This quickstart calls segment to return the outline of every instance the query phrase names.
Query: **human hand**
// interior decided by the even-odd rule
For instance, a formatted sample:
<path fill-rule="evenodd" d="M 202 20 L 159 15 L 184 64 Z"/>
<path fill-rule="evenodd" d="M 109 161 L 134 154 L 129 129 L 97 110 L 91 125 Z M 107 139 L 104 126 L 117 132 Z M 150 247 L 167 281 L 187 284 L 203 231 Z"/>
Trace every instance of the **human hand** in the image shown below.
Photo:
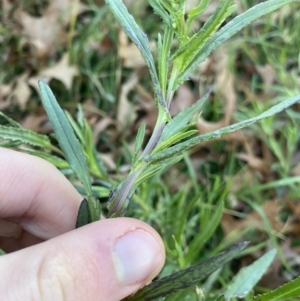
<path fill-rule="evenodd" d="M 1 300 L 10 301 L 22 300 L 89 301 L 97 300 L 112 301 L 118 301 L 135 292 L 154 278 L 162 268 L 165 257 L 164 246 L 158 234 L 148 225 L 138 220 L 127 218 L 118 218 L 99 221 L 74 230 L 78 209 L 82 199 L 80 195 L 60 172 L 48 162 L 36 157 L 6 149 L 0 148 L 0 247 L 10 254 L 0 256 L 0 292 Z"/>

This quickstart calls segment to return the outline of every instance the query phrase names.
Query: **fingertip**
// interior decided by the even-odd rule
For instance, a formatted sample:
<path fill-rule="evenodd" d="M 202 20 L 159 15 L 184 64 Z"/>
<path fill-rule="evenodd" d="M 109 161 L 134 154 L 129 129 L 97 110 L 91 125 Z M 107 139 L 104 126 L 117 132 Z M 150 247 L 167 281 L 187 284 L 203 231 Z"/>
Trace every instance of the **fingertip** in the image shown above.
<path fill-rule="evenodd" d="M 49 297 L 61 295 L 66 296 L 65 300 L 89 301 L 98 300 L 118 301 L 132 294 L 150 282 L 158 274 L 164 263 L 165 257 L 165 252 L 162 240 L 156 231 L 148 225 L 138 220 L 129 218 L 117 218 L 113 219 L 103 220 L 82 227 L 35 246 L 5 256 L 9 259 L 10 264 L 0 264 L 0 274 L 2 267 L 7 276 L 4 283 L 0 284 L 0 292 L 3 287 L 10 286 L 9 292 L 27 292 L 28 282 L 39 292 L 31 290 L 30 293 Z M 18 273 L 12 271 L 17 267 Z M 40 283 L 35 286 L 34 281 Z M 27 296 L 22 295 L 23 299 Z M 24 288 L 20 286 L 21 282 Z"/>

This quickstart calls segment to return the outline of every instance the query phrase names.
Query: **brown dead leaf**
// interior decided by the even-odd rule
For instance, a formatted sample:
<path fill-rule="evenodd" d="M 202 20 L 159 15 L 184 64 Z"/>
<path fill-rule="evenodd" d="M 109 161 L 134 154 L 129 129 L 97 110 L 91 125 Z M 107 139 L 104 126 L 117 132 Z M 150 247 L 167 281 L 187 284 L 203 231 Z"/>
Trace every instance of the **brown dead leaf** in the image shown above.
<path fill-rule="evenodd" d="M 11 92 L 13 85 L 13 83 L 11 82 L 7 84 L 1 84 L 0 87 L 0 110 L 3 110 L 10 106 L 10 101 L 7 97 Z"/>
<path fill-rule="evenodd" d="M 11 2 L 7 0 L 2 0 L 1 3 L 1 13 L 4 19 L 6 19 L 8 16 L 8 14 L 13 6 Z"/>
<path fill-rule="evenodd" d="M 139 104 L 136 110 L 142 112 L 144 116 L 141 118 L 139 120 L 135 126 L 136 130 L 137 130 L 143 121 L 147 124 L 146 130 L 146 134 L 151 133 L 155 126 L 157 118 L 158 111 L 157 110 L 156 103 L 152 93 L 145 89 L 142 85 L 138 84 L 136 85 L 136 89 L 138 96 L 138 102 Z"/>
<path fill-rule="evenodd" d="M 241 188 L 246 187 L 253 186 L 255 182 L 255 175 L 254 177 L 253 172 L 250 171 L 249 168 L 241 168 L 234 176 L 230 176 L 230 178 L 224 178 L 229 181 L 230 181 L 231 185 L 230 184 L 229 191 L 233 193 L 234 193 L 238 192 Z"/>
<path fill-rule="evenodd" d="M 299 235 L 300 233 L 300 204 L 299 200 L 293 201 L 287 198 L 284 199 L 284 200 L 287 205 L 287 207 L 291 210 L 291 214 L 289 216 L 289 220 L 291 224 L 289 228 L 289 233 L 296 235 Z"/>
<path fill-rule="evenodd" d="M 245 219 L 237 220 L 227 213 L 224 213 L 222 217 L 221 224 L 224 231 L 227 235 L 234 231 L 235 232 L 239 232 L 246 228 L 251 227 L 256 228 L 263 232 L 266 231 L 265 225 L 263 221 L 257 211 L 253 210 Z M 275 200 L 269 200 L 264 203 L 261 207 L 265 214 L 273 230 L 278 233 L 280 232 L 283 233 L 287 232 L 289 225 L 284 223 L 279 220 L 278 215 L 281 209 L 281 205 Z"/>
<path fill-rule="evenodd" d="M 300 163 L 298 163 L 292 170 L 292 175 L 296 176 L 300 176 Z"/>
<path fill-rule="evenodd" d="M 180 112 L 186 108 L 190 106 L 194 103 L 196 99 L 194 95 L 191 91 L 191 90 L 186 84 L 182 84 L 178 89 L 174 98 L 171 103 L 170 110 L 170 114 L 173 116 L 177 115 Z"/>
<path fill-rule="evenodd" d="M 268 92 L 270 88 L 274 82 L 276 77 L 276 70 L 270 65 L 266 65 L 262 66 L 256 66 L 256 69 L 257 71 L 260 75 L 261 76 L 264 83 L 263 88 L 264 86 L 264 92 Z"/>
<path fill-rule="evenodd" d="M 57 64 L 52 67 L 47 68 L 40 71 L 39 74 L 29 79 L 29 84 L 35 88 L 38 92 L 38 80 L 42 78 L 47 82 L 54 78 L 60 81 L 64 84 L 67 89 L 70 89 L 72 85 L 73 77 L 74 77 L 78 74 L 78 70 L 77 66 L 70 66 L 69 63 L 69 58 L 67 53 L 66 53 Z"/>
<path fill-rule="evenodd" d="M 259 284 L 260 286 L 269 288 L 274 289 L 293 279 L 296 276 L 286 269 L 280 257 L 277 255 L 273 261 L 267 272 L 260 281 Z M 300 262 L 300 247 L 292 247 L 292 243 L 290 239 L 285 240 L 287 241 L 282 241 L 280 246 L 284 257 L 286 261 L 295 271 L 299 270 Z"/>
<path fill-rule="evenodd" d="M 97 144 L 99 139 L 99 135 L 110 125 L 114 123 L 114 122 L 111 118 L 107 117 L 104 117 L 96 122 L 93 126 L 93 140 L 95 145 Z"/>
<path fill-rule="evenodd" d="M 9 93 L 7 100 L 9 104 L 13 103 L 18 105 L 23 109 L 24 109 L 29 99 L 31 92 L 28 86 L 28 75 L 29 74 L 25 73 L 24 74 L 18 77 L 14 83 L 11 89 L 11 93 Z"/>
<path fill-rule="evenodd" d="M 270 168 L 268 164 L 263 160 L 261 158 L 257 157 L 252 154 L 242 153 L 237 153 L 236 156 L 237 158 L 247 162 L 249 167 L 254 170 L 257 171 L 259 171 L 265 174 L 267 174 L 270 172 Z"/>
<path fill-rule="evenodd" d="M 136 90 L 142 103 L 145 105 L 143 106 L 149 107 L 149 103 L 152 106 L 155 101 L 154 100 L 153 94 L 146 90 L 142 85 L 138 84 L 136 86 Z"/>
<path fill-rule="evenodd" d="M 55 53 L 57 45 L 65 42 L 67 33 L 66 26 L 74 15 L 78 14 L 84 10 L 84 8 L 79 1 L 65 0 L 51 0 L 42 18 L 34 17 L 20 10 L 16 10 L 15 17 L 19 22 L 22 27 L 22 31 L 25 38 L 24 42 L 28 43 L 32 48 L 34 55 L 38 58 L 43 58 Z"/>
<path fill-rule="evenodd" d="M 38 116 L 33 114 L 29 114 L 25 119 L 20 122 L 21 125 L 25 128 L 33 131 L 38 133 L 45 134 L 50 133 L 53 129 L 47 115 L 43 114 Z"/>
<path fill-rule="evenodd" d="M 101 158 L 101 159 L 105 165 L 107 169 L 107 170 L 111 172 L 116 170 L 116 159 L 115 161 L 114 157 L 112 153 L 98 153 L 98 154 Z"/>
<path fill-rule="evenodd" d="M 146 66 L 146 64 L 140 52 L 136 46 L 131 42 L 129 40 L 127 36 L 123 30 L 119 30 L 119 48 L 118 48 L 120 59 L 121 57 L 124 66 L 128 68 L 141 68 L 145 66 Z"/>
<path fill-rule="evenodd" d="M 136 109 L 130 101 L 129 102 L 128 96 L 129 92 L 134 88 L 138 81 L 138 77 L 136 73 L 137 72 L 133 72 L 126 82 L 122 85 L 119 98 L 119 103 L 118 107 L 117 118 L 119 129 L 124 129 L 124 128 L 132 123 L 136 117 L 135 109 L 136 111 Z"/>
<path fill-rule="evenodd" d="M 216 85 L 218 89 L 224 100 L 224 117 L 220 121 L 216 122 L 210 122 L 205 120 L 201 117 L 197 123 L 196 126 L 200 134 L 216 130 L 222 127 L 229 125 L 231 118 L 231 116 L 234 110 L 236 102 L 236 96 L 234 88 L 234 78 L 228 67 L 228 61 L 229 59 L 226 47 L 223 47 L 213 55 L 213 69 L 216 75 Z M 210 68 L 212 67 L 208 66 Z"/>

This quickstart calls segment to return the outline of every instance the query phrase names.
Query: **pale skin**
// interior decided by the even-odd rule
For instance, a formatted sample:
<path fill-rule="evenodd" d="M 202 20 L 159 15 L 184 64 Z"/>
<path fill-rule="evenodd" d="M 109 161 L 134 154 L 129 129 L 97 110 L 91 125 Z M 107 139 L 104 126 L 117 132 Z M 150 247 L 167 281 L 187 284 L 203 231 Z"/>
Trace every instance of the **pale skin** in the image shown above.
<path fill-rule="evenodd" d="M 75 230 L 76 218 L 79 206 L 83 198 L 57 169 L 49 163 L 39 158 L 11 150 L 0 148 L 0 247 L 10 254 L 0 256 L 0 292 L 1 300 L 12 301 L 22 300 L 91 301 L 95 300 L 118 301 L 135 292 L 153 279 L 159 272 L 164 264 L 165 256 L 165 250 L 161 239 L 155 230 L 143 222 L 135 219 L 127 218 L 104 219 Z"/>

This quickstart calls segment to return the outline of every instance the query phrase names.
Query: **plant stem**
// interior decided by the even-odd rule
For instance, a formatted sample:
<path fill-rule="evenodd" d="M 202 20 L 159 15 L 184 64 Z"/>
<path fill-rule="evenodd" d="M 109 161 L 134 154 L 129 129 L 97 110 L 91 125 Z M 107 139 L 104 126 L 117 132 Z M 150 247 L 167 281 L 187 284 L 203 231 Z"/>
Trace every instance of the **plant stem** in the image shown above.
<path fill-rule="evenodd" d="M 166 122 L 165 124 L 165 122 L 160 124 L 154 129 L 153 133 L 150 138 L 149 141 L 146 146 L 141 156 L 141 160 L 142 159 L 147 155 L 154 149 L 158 142 L 165 127 Z"/>
<path fill-rule="evenodd" d="M 126 208 L 126 200 L 128 197 L 130 193 L 134 188 L 134 184 L 136 180 L 143 170 L 143 168 L 139 168 L 139 169 L 131 171 L 129 174 L 120 185 L 120 189 L 121 190 L 117 191 L 116 195 L 113 195 L 111 200 L 109 200 L 109 203 L 112 202 L 112 204 L 110 208 L 109 207 L 108 217 L 115 213 L 119 216 L 124 209 L 124 203 Z"/>

